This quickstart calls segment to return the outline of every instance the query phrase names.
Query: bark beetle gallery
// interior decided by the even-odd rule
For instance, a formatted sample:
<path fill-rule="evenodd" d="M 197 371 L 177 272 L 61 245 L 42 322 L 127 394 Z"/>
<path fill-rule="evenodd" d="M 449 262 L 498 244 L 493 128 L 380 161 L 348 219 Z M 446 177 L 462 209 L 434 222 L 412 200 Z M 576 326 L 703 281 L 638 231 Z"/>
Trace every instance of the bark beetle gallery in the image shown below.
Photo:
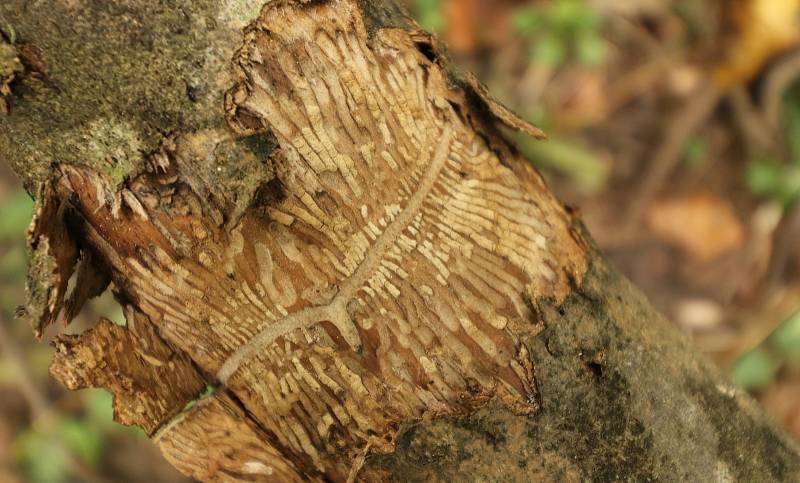
<path fill-rule="evenodd" d="M 403 480 L 485 478 L 511 480 L 633 477 L 662 478 L 688 458 L 686 476 L 798 475 L 797 450 L 766 424 L 747 398 L 728 386 L 676 336 L 636 293 L 603 265 L 578 223 L 498 131 L 501 126 L 539 137 L 542 133 L 494 101 L 472 76 L 459 77 L 445 67 L 435 40 L 404 18 L 401 26 L 376 27 L 374 15 L 402 15 L 381 2 L 329 1 L 269 1 L 240 38 L 224 103 L 226 124 L 169 135 L 141 169 L 118 184 L 107 174 L 80 164 L 60 163 L 37 187 L 37 213 L 29 235 L 31 256 L 30 299 L 24 310 L 39 334 L 51 323 L 68 323 L 87 299 L 111 286 L 126 312 L 125 327 L 103 320 L 82 335 L 57 337 L 52 373 L 70 388 L 101 386 L 113 391 L 116 420 L 142 426 L 174 465 L 189 476 L 205 481 Z M 221 180 L 217 157 L 226 152 L 249 164 L 250 195 L 233 197 Z M 728 452 L 745 448 L 773 455 L 758 463 L 731 461 Z M 684 407 L 698 407 L 696 421 L 678 418 Z M 720 445 L 682 441 L 706 433 Z M 674 381 L 687 382 L 659 400 Z M 586 410 L 589 420 L 573 419 Z M 268 155 L 264 164 L 253 153 Z"/>

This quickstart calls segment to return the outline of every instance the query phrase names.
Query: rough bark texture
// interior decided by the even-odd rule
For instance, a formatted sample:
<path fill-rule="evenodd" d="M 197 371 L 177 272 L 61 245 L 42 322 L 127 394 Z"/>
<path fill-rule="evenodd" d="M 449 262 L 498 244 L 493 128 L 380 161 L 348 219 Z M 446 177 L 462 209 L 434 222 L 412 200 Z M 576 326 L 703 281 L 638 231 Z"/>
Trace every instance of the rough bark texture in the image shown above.
<path fill-rule="evenodd" d="M 798 451 L 678 336 L 622 278 L 605 265 L 576 221 L 498 131 L 501 126 L 541 137 L 542 133 L 493 100 L 474 78 L 449 71 L 437 43 L 391 2 L 230 0 L 221 2 L 77 1 L 35 2 L 13 0 L 0 6 L 0 13 L 16 35 L 6 33 L 0 63 L 0 93 L 10 110 L 0 117 L 0 151 L 36 196 L 38 210 L 29 234 L 31 261 L 28 302 L 21 310 L 39 334 L 53 323 L 68 323 L 87 299 L 110 287 L 126 310 L 126 327 L 103 321 L 82 335 L 58 337 L 52 373 L 69 387 L 102 386 L 114 393 L 117 420 L 144 427 L 177 468 L 196 479 L 212 481 L 395 480 L 405 481 L 658 480 L 768 481 L 800 479 Z"/>

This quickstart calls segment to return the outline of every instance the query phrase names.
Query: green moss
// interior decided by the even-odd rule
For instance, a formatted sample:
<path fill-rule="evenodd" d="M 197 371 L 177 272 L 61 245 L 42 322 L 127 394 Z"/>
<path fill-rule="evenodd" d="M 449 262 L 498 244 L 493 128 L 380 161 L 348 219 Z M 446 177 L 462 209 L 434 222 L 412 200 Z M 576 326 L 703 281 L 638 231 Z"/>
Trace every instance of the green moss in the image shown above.
<path fill-rule="evenodd" d="M 132 125 L 123 121 L 117 122 L 110 121 L 106 122 L 93 121 L 90 125 L 72 132 L 68 133 L 68 137 L 77 135 L 84 130 L 88 135 L 84 144 L 76 146 L 76 153 L 84 164 L 99 171 L 105 171 L 115 185 L 120 184 L 128 175 L 136 170 L 142 159 L 143 145 L 138 132 Z"/>
<path fill-rule="evenodd" d="M 23 67 L 17 55 L 17 51 L 13 44 L 7 43 L 0 38 L 0 80 L 14 75 L 23 71 Z"/>
<path fill-rule="evenodd" d="M 31 3 L 24 0 L 0 1 L 0 16 L 15 28 L 18 45 L 27 45 L 41 54 L 40 72 L 27 74 L 14 86 L 9 115 L 0 118 L 0 152 L 23 177 L 29 191 L 46 176 L 54 163 L 66 163 L 99 169 L 118 182 L 141 167 L 144 157 L 158 149 L 167 135 L 223 125 L 223 95 L 231 85 L 229 61 L 241 41 L 240 29 L 256 15 L 261 2 L 254 0 L 179 0 L 174 2 L 82 0 L 74 2 L 47 2 Z"/>
<path fill-rule="evenodd" d="M 206 180 L 215 180 L 209 187 L 210 191 L 218 201 L 218 206 L 226 206 L 227 220 L 229 224 L 236 224 L 240 217 L 251 204 L 256 193 L 262 184 L 273 178 L 272 166 L 268 159 L 276 145 L 269 137 L 256 135 L 244 139 L 222 143 L 217 146 L 212 156 L 206 159 L 196 159 L 193 170 Z"/>
<path fill-rule="evenodd" d="M 198 403 L 213 396 L 218 392 L 218 388 L 208 383 L 207 382 L 201 393 L 191 400 L 186 403 L 184 407 L 181 411 L 183 413 L 188 413 L 192 409 L 197 406 Z"/>
<path fill-rule="evenodd" d="M 27 293 L 26 305 L 22 309 L 24 315 L 34 329 L 38 330 L 40 322 L 48 312 L 51 293 L 60 283 L 60 279 L 56 274 L 58 267 L 55 259 L 50 252 L 48 239 L 46 237 L 41 239 L 37 247 L 29 251 L 29 264 L 26 287 Z"/>

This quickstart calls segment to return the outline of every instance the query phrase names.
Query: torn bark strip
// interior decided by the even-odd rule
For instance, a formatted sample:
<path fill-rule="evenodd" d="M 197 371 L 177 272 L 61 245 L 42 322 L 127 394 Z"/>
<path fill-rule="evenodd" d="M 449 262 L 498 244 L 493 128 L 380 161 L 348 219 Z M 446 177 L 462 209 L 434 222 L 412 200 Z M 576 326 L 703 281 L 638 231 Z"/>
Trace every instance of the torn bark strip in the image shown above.
<path fill-rule="evenodd" d="M 186 403 L 196 397 L 205 388 L 206 383 L 194 368 L 190 360 L 165 343 L 155 332 L 155 328 L 147 317 L 129 309 L 127 326 L 119 326 L 106 319 L 101 319 L 96 326 L 80 335 L 61 335 L 54 342 L 56 353 L 50 368 L 50 373 L 70 390 L 94 387 L 104 388 L 113 394 L 114 419 L 122 424 L 141 426 L 150 436 L 163 424 L 182 410 Z"/>
<path fill-rule="evenodd" d="M 27 296 L 26 304 L 18 310 L 18 315 L 29 320 L 37 337 L 41 338 L 45 329 L 59 319 L 64 309 L 64 301 L 67 296 L 68 284 L 78 260 L 79 249 L 67 226 L 65 218 L 68 205 L 57 197 L 51 183 L 47 182 L 41 185 L 37 194 L 33 220 L 28 230 L 27 239 L 29 266 L 26 288 Z"/>

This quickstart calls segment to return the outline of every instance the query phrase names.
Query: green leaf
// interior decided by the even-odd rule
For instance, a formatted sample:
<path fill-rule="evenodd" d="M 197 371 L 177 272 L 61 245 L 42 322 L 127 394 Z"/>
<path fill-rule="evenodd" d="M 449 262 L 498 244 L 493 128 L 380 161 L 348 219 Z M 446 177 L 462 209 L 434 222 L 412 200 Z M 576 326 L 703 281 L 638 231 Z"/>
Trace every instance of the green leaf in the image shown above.
<path fill-rule="evenodd" d="M 600 16 L 590 5 L 584 5 L 583 9 L 576 15 L 572 22 L 573 28 L 580 32 L 598 34 L 603 21 Z"/>
<path fill-rule="evenodd" d="M 586 4 L 580 0 L 556 0 L 550 4 L 548 12 L 548 19 L 553 27 L 562 30 L 568 30 L 575 27 L 576 21 L 584 15 L 588 8 Z"/>
<path fill-rule="evenodd" d="M 684 158 L 687 165 L 691 167 L 695 167 L 703 163 L 703 161 L 708 157 L 708 144 L 704 138 L 694 136 L 688 141 L 684 147 Z"/>
<path fill-rule="evenodd" d="M 531 36 L 542 24 L 542 20 L 543 20 L 539 11 L 529 6 L 523 6 L 513 10 L 511 18 L 511 23 L 515 31 L 524 36 L 527 37 Z"/>
<path fill-rule="evenodd" d="M 789 152 L 793 162 L 797 165 L 800 165 L 800 90 L 795 89 L 785 96 L 783 106 L 783 121 L 786 131 L 786 136 L 789 146 Z"/>
<path fill-rule="evenodd" d="M 103 443 L 101 431 L 96 427 L 87 421 L 82 421 L 74 419 L 64 419 L 57 427 L 56 436 L 67 447 L 73 451 L 89 464 L 96 466 L 99 462 L 102 456 Z"/>
<path fill-rule="evenodd" d="M 789 359 L 796 360 L 800 360 L 800 310 L 782 323 L 769 338 L 770 343 L 777 353 Z"/>
<path fill-rule="evenodd" d="M 24 190 L 20 189 L 9 196 L 0 202 L 0 240 L 20 239 L 24 238 L 25 231 L 31 219 L 33 210 L 33 202 Z"/>
<path fill-rule="evenodd" d="M 590 150 L 583 148 L 574 140 L 567 140 L 555 138 L 545 141 L 538 141 L 525 136 L 521 136 L 517 138 L 520 150 L 536 165 L 554 170 L 567 177 L 578 191 L 585 193 L 595 193 L 604 187 L 608 178 L 608 166 Z"/>
<path fill-rule="evenodd" d="M 27 430 L 20 433 L 15 439 L 12 445 L 12 453 L 14 462 L 26 476 L 26 480 L 35 483 L 59 483 L 67 481 L 67 457 L 63 448 L 57 440 L 50 435 L 31 430 Z"/>
<path fill-rule="evenodd" d="M 553 65 L 561 63 L 566 59 L 566 47 L 560 38 L 553 34 L 548 35 L 543 35 L 533 42 L 531 49 L 531 56 L 534 61 L 544 64 Z"/>
<path fill-rule="evenodd" d="M 787 206 L 800 199 L 800 165 L 782 165 L 771 159 L 765 158 L 752 161 L 749 165 L 746 172 L 746 180 L 748 188 L 755 193 L 773 198 Z"/>
<path fill-rule="evenodd" d="M 783 200 L 786 205 L 791 204 L 800 198 L 800 164 L 787 169 L 785 176 L 783 186 Z"/>
<path fill-rule="evenodd" d="M 118 426 L 113 420 L 113 396 L 108 391 L 101 389 L 88 389 L 81 392 L 87 422 L 92 425 L 101 428 L 105 430 L 118 428 Z"/>
<path fill-rule="evenodd" d="M 445 20 L 442 14 L 441 0 L 414 0 L 414 8 L 415 16 L 421 25 L 427 30 L 435 32 L 441 32 L 445 26 Z"/>
<path fill-rule="evenodd" d="M 0 255 L 0 279 L 14 283 L 24 280 L 25 275 L 27 272 L 27 267 L 25 249 L 21 242 L 13 244 L 5 254 Z"/>
<path fill-rule="evenodd" d="M 588 32 L 590 33 L 579 34 L 576 40 L 575 49 L 575 54 L 579 62 L 586 65 L 597 66 L 603 63 L 605 56 L 605 47 L 602 38 L 595 32 Z"/>
<path fill-rule="evenodd" d="M 763 349 L 758 348 L 743 355 L 736 360 L 731 368 L 730 373 L 731 377 L 735 384 L 747 390 L 757 390 L 762 389 L 772 383 L 781 364 L 782 363 Z"/>
<path fill-rule="evenodd" d="M 776 163 L 769 159 L 757 159 L 750 162 L 747 168 L 745 177 L 748 188 L 753 192 L 757 194 L 769 194 L 775 191 L 780 182 L 780 175 L 778 167 Z"/>
<path fill-rule="evenodd" d="M 550 2 L 517 8 L 513 13 L 512 22 L 513 28 L 529 41 L 531 59 L 542 64 L 557 64 L 566 61 L 570 53 L 579 62 L 588 65 L 598 65 L 603 62 L 605 55 L 605 45 L 599 31 L 601 19 L 591 6 L 582 0 L 554 0 Z"/>

